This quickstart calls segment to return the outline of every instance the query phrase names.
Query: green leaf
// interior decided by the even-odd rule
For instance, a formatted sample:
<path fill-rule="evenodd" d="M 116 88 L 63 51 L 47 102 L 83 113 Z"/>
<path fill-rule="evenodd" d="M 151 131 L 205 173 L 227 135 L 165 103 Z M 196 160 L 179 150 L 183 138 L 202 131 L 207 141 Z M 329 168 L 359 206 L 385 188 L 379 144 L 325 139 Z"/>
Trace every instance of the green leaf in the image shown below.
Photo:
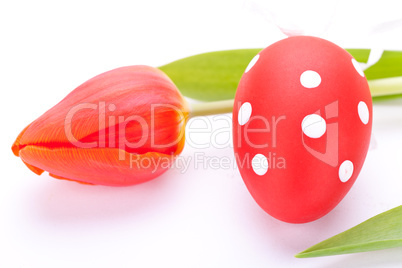
<path fill-rule="evenodd" d="M 380 97 L 391 97 L 400 96 L 402 93 L 402 76 L 398 76 L 396 77 L 392 77 L 379 79 L 369 80 L 368 81 L 372 97 L 376 99 L 380 99 Z"/>
<path fill-rule="evenodd" d="M 382 56 L 378 62 L 364 71 L 367 78 L 369 80 L 385 78 L 402 76 L 402 51 L 387 51 L 387 50 L 383 52 Z M 355 55 L 351 52 L 352 56 Z"/>
<path fill-rule="evenodd" d="M 345 49 L 359 62 L 366 63 L 368 60 L 370 52 L 370 49 Z"/>
<path fill-rule="evenodd" d="M 378 250 L 402 246 L 402 205 L 373 217 L 362 223 L 348 230 L 319 243 L 296 255 L 295 257 L 302 258 L 326 256 L 353 253 Z"/>
<path fill-rule="evenodd" d="M 251 60 L 261 49 L 241 49 L 233 50 L 219 51 L 201 54 L 181 59 L 160 67 L 158 67 L 169 76 L 180 90 L 184 96 L 203 101 L 214 101 L 225 100 L 234 98 L 238 83 L 248 64 Z M 402 77 L 402 51 L 384 51 L 383 55 L 377 63 L 365 70 L 365 74 L 368 80 L 373 97 L 402 94 L 402 78 L 389 79 L 389 78 Z M 370 53 L 370 49 L 347 49 L 357 61 L 366 63 Z"/>
<path fill-rule="evenodd" d="M 203 101 L 214 101 L 232 99 L 234 98 L 238 83 L 248 64 L 251 60 L 261 49 L 242 49 L 238 50 L 234 50 L 220 51 L 201 54 L 182 59 L 160 67 L 159 68 L 167 74 L 174 82 L 184 96 Z"/>

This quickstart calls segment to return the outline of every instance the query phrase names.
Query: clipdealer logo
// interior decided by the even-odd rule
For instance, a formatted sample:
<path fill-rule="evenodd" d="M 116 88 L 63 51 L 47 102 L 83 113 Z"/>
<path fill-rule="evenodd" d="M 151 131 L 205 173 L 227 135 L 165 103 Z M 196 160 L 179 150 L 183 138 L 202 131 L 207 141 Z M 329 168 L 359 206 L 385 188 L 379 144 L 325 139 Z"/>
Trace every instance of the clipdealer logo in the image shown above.
<path fill-rule="evenodd" d="M 317 111 L 313 114 L 321 115 L 318 119 L 303 127 L 307 128 L 315 125 L 313 124 L 326 124 L 326 135 L 325 152 L 321 152 L 315 149 L 310 147 L 306 142 L 304 134 L 302 132 L 302 139 L 303 145 L 308 152 L 316 158 L 325 163 L 333 167 L 338 166 L 339 142 L 339 124 L 337 120 L 339 111 L 339 101 L 335 101 L 323 107 L 325 108 Z M 326 122 L 322 122 L 323 119 Z"/>

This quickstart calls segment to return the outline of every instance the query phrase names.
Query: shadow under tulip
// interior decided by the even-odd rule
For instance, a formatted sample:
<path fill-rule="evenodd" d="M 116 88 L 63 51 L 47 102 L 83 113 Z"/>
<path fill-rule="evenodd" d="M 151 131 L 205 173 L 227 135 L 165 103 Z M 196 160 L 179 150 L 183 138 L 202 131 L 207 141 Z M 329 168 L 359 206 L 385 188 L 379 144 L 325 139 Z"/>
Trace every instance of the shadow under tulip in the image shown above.
<path fill-rule="evenodd" d="M 145 218 L 149 222 L 150 214 L 154 214 L 158 218 L 158 212 L 163 211 L 164 208 L 181 196 L 176 192 L 171 189 L 177 186 L 172 181 L 175 172 L 167 172 L 158 178 L 149 182 L 130 187 L 115 187 L 93 186 L 79 184 L 60 181 L 45 184 L 31 192 L 27 197 L 30 204 L 30 214 L 44 224 L 58 225 L 57 229 L 69 229 L 73 226 L 81 226 L 80 228 L 87 225 L 102 225 L 110 221 L 119 223 L 119 219 L 125 219 L 130 218 L 130 222 L 140 221 Z"/>

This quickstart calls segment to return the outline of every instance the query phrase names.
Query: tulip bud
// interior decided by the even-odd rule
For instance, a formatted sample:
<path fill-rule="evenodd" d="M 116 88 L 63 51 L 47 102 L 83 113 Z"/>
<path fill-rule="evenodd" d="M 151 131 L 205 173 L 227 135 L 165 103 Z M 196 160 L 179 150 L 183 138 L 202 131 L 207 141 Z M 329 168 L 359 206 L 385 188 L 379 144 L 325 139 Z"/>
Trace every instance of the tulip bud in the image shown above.
<path fill-rule="evenodd" d="M 150 180 L 165 172 L 171 165 L 184 146 L 184 130 L 189 111 L 188 105 L 172 81 L 159 69 L 146 66 L 129 66 L 108 71 L 89 80 L 78 87 L 57 104 L 25 128 L 17 138 L 12 147 L 13 152 L 34 172 L 39 175 L 46 171 L 54 178 L 71 180 L 83 183 L 116 186 L 132 185 Z"/>

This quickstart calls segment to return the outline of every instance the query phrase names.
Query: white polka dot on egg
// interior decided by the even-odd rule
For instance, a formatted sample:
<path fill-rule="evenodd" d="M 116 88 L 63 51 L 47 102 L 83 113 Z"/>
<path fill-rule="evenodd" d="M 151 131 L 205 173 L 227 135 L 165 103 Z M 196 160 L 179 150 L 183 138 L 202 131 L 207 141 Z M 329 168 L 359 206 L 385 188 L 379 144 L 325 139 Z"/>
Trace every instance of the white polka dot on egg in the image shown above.
<path fill-rule="evenodd" d="M 303 120 L 301 125 L 303 133 L 309 137 L 312 138 L 319 138 L 325 134 L 326 130 L 326 122 L 320 115 L 316 114 L 311 114 L 306 116 L 305 116 Z"/>
<path fill-rule="evenodd" d="M 346 160 L 340 165 L 338 173 L 340 181 L 343 182 L 347 182 L 351 177 L 353 175 L 354 167 L 353 163 L 350 160 Z"/>
<path fill-rule="evenodd" d="M 302 73 L 300 77 L 300 82 L 304 88 L 314 88 L 318 87 L 321 83 L 321 76 L 316 72 L 311 70 L 307 70 Z"/>
<path fill-rule="evenodd" d="M 249 120 L 251 116 L 252 112 L 252 107 L 250 103 L 248 102 L 246 102 L 241 105 L 241 106 L 238 113 L 238 121 L 239 125 L 245 125 Z"/>
<path fill-rule="evenodd" d="M 260 176 L 264 175 L 268 170 L 268 161 L 266 157 L 262 154 L 257 154 L 253 157 L 252 162 L 252 167 L 255 173 Z"/>
<path fill-rule="evenodd" d="M 255 65 L 258 60 L 260 56 L 258 53 L 250 62 L 247 67 L 245 71 L 245 73 L 246 73 Z"/>
<path fill-rule="evenodd" d="M 353 60 L 351 60 L 354 67 L 356 71 L 357 71 L 360 76 L 364 77 L 364 73 L 359 63 L 353 58 L 351 59 Z"/>
<path fill-rule="evenodd" d="M 362 101 L 360 101 L 358 105 L 358 114 L 363 124 L 367 124 L 369 121 L 369 111 L 366 103 Z"/>

